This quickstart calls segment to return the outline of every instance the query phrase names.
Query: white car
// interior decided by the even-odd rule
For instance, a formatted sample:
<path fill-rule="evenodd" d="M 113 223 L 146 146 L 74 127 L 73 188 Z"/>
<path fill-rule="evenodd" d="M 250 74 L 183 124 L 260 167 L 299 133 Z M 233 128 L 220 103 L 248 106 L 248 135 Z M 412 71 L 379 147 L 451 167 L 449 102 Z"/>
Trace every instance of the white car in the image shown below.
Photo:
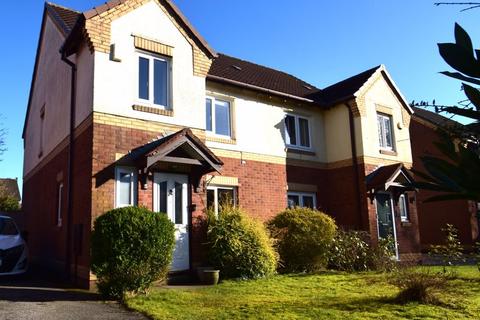
<path fill-rule="evenodd" d="M 28 265 L 28 250 L 26 244 L 19 231 L 17 226 L 12 218 L 0 215 L 0 275 L 12 275 L 24 273 L 26 272 Z"/>

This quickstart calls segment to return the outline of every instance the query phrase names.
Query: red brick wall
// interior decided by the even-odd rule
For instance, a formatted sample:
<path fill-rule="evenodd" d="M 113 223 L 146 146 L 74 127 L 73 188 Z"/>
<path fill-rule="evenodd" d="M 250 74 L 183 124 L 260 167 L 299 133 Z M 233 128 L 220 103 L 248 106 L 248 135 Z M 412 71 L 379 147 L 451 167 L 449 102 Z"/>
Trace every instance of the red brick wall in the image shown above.
<path fill-rule="evenodd" d="M 24 180 L 23 189 L 23 210 L 25 214 L 26 226 L 28 233 L 28 244 L 31 256 L 35 262 L 63 270 L 66 259 L 67 228 L 68 222 L 67 211 L 68 205 L 67 201 L 68 187 L 68 145 L 30 177 Z M 80 242 L 82 251 L 75 257 L 72 250 L 72 264 L 77 262 L 79 267 L 77 268 L 78 276 L 88 280 L 89 250 L 89 229 L 90 225 L 91 197 L 90 187 L 92 154 L 91 150 L 92 140 L 92 126 L 90 125 L 75 138 L 73 173 L 72 200 L 72 225 L 83 225 L 83 236 Z M 63 182 L 62 213 L 62 227 L 57 226 L 58 185 Z M 72 271 L 76 268 L 72 265 Z"/>
<path fill-rule="evenodd" d="M 251 216 L 263 221 L 268 220 L 286 208 L 287 200 L 286 191 L 287 193 L 286 173 L 286 169 L 284 165 L 247 160 L 244 164 L 240 159 L 222 158 L 224 164 L 221 175 L 237 177 L 239 182 L 238 195 L 239 205 L 247 211 Z"/>
<path fill-rule="evenodd" d="M 478 225 L 475 219 L 475 208 L 474 204 L 468 201 L 456 200 L 427 203 L 423 201 L 439 193 L 425 190 L 420 190 L 417 197 L 418 203 L 420 238 L 422 246 L 426 250 L 431 244 L 439 244 L 444 242 L 445 236 L 441 230 L 448 223 L 453 224 L 459 231 L 460 240 L 463 244 L 472 245 L 478 235 Z M 434 129 L 419 122 L 414 119 L 410 125 L 410 132 L 412 148 L 413 162 L 413 169 L 422 172 L 426 172 L 422 163 L 420 157 L 427 154 L 436 156 L 441 158 L 445 158 L 438 150 L 433 143 L 439 139 Z"/>

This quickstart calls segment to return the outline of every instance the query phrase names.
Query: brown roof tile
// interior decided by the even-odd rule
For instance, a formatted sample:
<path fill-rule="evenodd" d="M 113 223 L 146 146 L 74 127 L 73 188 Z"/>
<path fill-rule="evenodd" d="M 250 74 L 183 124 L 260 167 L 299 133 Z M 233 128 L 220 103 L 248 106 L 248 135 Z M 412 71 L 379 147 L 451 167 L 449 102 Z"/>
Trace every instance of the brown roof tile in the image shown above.
<path fill-rule="evenodd" d="M 279 93 L 301 98 L 313 100 L 308 97 L 320 91 L 318 88 L 291 75 L 277 70 L 219 53 L 217 58 L 214 59 L 208 74 L 206 78 L 214 81 L 223 79 L 260 88 L 271 90 Z"/>
<path fill-rule="evenodd" d="M 414 111 L 414 116 L 418 117 L 431 123 L 437 126 L 444 127 L 455 127 L 462 126 L 461 124 L 449 118 L 443 116 L 435 112 L 434 112 L 424 109 L 416 107 L 411 107 Z"/>
<path fill-rule="evenodd" d="M 328 104 L 333 104 L 337 103 L 351 99 L 354 95 L 362 86 L 381 66 L 377 66 L 346 79 L 336 83 L 330 86 L 323 89 L 321 94 L 324 101 Z"/>
<path fill-rule="evenodd" d="M 47 10 L 49 11 L 55 20 L 66 34 L 70 33 L 78 18 L 81 14 L 80 12 L 51 3 L 47 2 L 46 5 Z"/>

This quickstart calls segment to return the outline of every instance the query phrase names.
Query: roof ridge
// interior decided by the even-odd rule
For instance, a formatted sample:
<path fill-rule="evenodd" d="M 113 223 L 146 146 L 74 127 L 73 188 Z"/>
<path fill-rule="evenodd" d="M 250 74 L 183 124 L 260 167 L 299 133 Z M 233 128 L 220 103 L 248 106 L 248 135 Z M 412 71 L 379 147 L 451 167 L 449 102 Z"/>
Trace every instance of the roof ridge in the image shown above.
<path fill-rule="evenodd" d="M 377 70 L 383 66 L 381 64 L 363 71 L 358 73 L 354 75 L 339 81 L 328 86 L 323 88 L 322 90 L 326 90 L 337 85 L 339 85 L 345 82 L 349 81 L 354 78 Z"/>
<path fill-rule="evenodd" d="M 441 118 L 441 120 L 445 123 L 443 124 L 448 124 L 449 122 L 453 122 L 457 125 L 463 125 L 463 124 L 451 118 L 446 117 L 436 112 L 431 111 L 424 108 L 421 108 L 417 106 L 412 106 L 413 111 L 418 111 L 418 110 L 422 111 L 427 112 L 437 117 Z M 436 125 L 439 125 L 439 123 L 432 119 L 430 119 L 417 112 L 413 113 L 418 117 L 422 118 L 424 120 Z"/>
<path fill-rule="evenodd" d="M 272 70 L 276 72 L 278 72 L 293 78 L 301 82 L 306 84 L 312 88 L 310 89 L 323 90 L 313 85 L 298 77 L 287 72 L 271 67 L 259 64 L 260 63 L 253 62 L 240 58 L 229 55 L 224 53 L 218 52 L 218 55 L 222 55 L 226 57 L 238 60 L 247 63 L 263 68 Z"/>
<path fill-rule="evenodd" d="M 74 12 L 78 14 L 82 14 L 82 12 L 71 8 L 51 2 L 47 1 L 46 4 L 47 5 L 52 6 L 66 10 Z"/>

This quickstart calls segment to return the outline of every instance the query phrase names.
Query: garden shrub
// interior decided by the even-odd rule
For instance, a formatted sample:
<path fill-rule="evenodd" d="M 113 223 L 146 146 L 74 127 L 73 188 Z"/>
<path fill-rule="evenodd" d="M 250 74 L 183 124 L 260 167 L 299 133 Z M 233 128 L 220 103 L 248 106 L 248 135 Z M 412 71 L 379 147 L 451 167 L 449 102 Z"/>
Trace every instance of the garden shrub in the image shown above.
<path fill-rule="evenodd" d="M 20 205 L 18 200 L 13 197 L 7 196 L 5 197 L 0 197 L 0 211 L 11 212 L 19 211 L 20 209 Z"/>
<path fill-rule="evenodd" d="M 431 246 L 430 255 L 438 255 L 442 259 L 443 271 L 446 272 L 446 266 L 454 266 L 466 261 L 463 253 L 463 249 L 464 249 L 459 240 L 458 234 L 458 230 L 451 224 L 446 224 L 446 227 L 441 229 L 445 234 L 445 244 L 441 245 L 435 245 Z"/>
<path fill-rule="evenodd" d="M 369 243 L 370 236 L 367 232 L 361 231 L 348 231 L 338 230 L 333 240 L 329 256 L 329 268 L 342 271 L 364 271 L 368 270 L 370 266 L 369 259 L 369 254 L 371 250 Z"/>
<path fill-rule="evenodd" d="M 273 244 L 268 232 L 263 224 L 249 217 L 240 208 L 225 204 L 221 206 L 217 217 L 211 210 L 208 214 L 208 226 L 207 237 L 209 248 L 209 260 L 213 267 L 220 269 L 220 276 L 223 278 L 238 278 L 249 279 L 269 276 L 275 273 L 278 260 L 278 256 L 273 247 Z"/>
<path fill-rule="evenodd" d="M 280 213 L 271 220 L 268 225 L 276 240 L 276 247 L 280 256 L 280 271 L 285 272 L 311 272 L 327 267 L 329 250 L 331 246 L 337 227 L 333 219 L 329 216 L 319 211 L 308 208 L 298 208 L 288 209 Z"/>
<path fill-rule="evenodd" d="M 98 289 L 102 295 L 112 298 L 123 299 L 128 292 L 133 294 L 144 291 L 155 281 L 165 279 L 170 265 L 175 244 L 174 225 L 164 213 L 154 213 L 145 208 L 133 207 L 125 207 L 112 210 L 99 217 L 95 221 L 91 239 L 92 261 L 92 270 L 98 278 Z"/>
<path fill-rule="evenodd" d="M 395 248 L 395 240 L 390 234 L 387 238 L 383 238 L 379 239 L 377 244 L 371 246 L 369 256 L 369 269 L 377 271 L 395 271 L 397 264 Z"/>
<path fill-rule="evenodd" d="M 332 245 L 330 249 L 328 265 L 331 269 L 346 271 L 365 271 L 369 270 L 382 271 L 390 271 L 395 270 L 396 266 L 393 237 L 382 239 L 375 245 L 371 245 L 370 234 L 364 231 L 359 231 L 351 230 L 347 231 L 339 230 L 334 237 Z"/>
<path fill-rule="evenodd" d="M 388 282 L 393 285 L 401 289 L 396 298 L 399 303 L 417 302 L 427 304 L 434 304 L 438 303 L 438 300 L 435 296 L 435 291 L 443 289 L 446 285 L 448 278 L 446 274 L 442 273 L 434 272 L 429 269 L 405 268 L 397 272 L 393 277 L 389 277 Z"/>

